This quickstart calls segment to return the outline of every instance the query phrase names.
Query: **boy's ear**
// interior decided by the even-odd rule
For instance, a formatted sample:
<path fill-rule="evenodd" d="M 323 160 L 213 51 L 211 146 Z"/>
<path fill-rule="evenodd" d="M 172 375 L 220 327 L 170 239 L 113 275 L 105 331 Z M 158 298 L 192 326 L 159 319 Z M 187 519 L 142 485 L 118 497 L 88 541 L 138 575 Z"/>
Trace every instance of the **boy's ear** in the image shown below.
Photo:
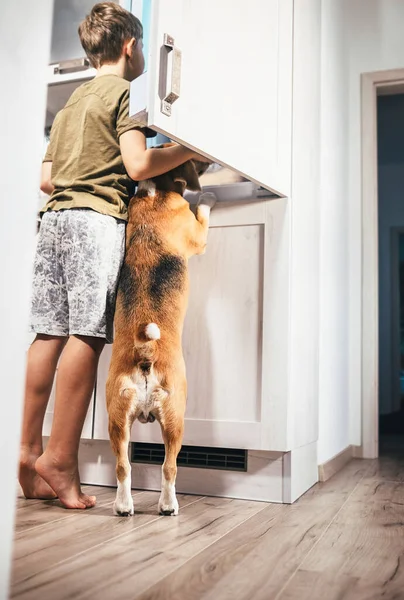
<path fill-rule="evenodd" d="M 125 54 L 131 57 L 133 52 L 136 45 L 136 39 L 134 38 L 129 39 L 124 46 Z"/>

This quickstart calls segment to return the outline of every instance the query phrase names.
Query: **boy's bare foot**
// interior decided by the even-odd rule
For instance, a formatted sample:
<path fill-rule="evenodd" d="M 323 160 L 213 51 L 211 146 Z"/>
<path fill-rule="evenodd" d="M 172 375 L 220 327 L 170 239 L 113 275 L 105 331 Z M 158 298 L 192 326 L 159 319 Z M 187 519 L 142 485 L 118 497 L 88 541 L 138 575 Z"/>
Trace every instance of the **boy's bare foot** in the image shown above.
<path fill-rule="evenodd" d="M 66 508 L 73 509 L 84 509 L 93 507 L 96 502 L 96 497 L 83 494 L 81 490 L 77 463 L 70 460 L 61 460 L 48 455 L 46 450 L 36 461 L 35 468 L 37 472 L 51 487 L 56 493 L 59 499 Z"/>
<path fill-rule="evenodd" d="M 19 476 L 19 481 L 23 491 L 24 495 L 27 499 L 55 499 L 57 496 L 54 491 L 38 474 L 35 469 L 35 463 L 40 454 L 34 453 L 29 449 L 22 448 L 20 453 Z"/>

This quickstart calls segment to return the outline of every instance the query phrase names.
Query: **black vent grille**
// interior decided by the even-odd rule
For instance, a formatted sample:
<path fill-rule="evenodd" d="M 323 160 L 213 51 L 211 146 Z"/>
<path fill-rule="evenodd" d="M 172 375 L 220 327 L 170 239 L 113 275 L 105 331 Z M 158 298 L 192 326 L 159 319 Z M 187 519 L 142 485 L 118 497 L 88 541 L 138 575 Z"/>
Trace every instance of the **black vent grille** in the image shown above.
<path fill-rule="evenodd" d="M 237 471 L 247 471 L 247 450 L 205 447 L 197 446 L 183 446 L 178 456 L 177 462 L 178 466 Z M 135 463 L 154 464 L 161 465 L 164 460 L 165 450 L 163 444 L 135 442 L 131 444 L 131 461 Z"/>

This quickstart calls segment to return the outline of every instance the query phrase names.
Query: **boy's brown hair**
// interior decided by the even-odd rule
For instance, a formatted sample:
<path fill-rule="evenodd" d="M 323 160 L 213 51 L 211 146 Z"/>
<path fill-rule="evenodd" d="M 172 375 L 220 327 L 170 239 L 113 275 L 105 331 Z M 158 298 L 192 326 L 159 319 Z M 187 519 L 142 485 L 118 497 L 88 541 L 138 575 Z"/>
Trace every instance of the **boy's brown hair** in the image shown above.
<path fill-rule="evenodd" d="M 92 66 L 98 68 L 103 64 L 117 62 L 121 55 L 124 42 L 129 40 L 135 37 L 137 43 L 143 36 L 143 28 L 141 22 L 132 14 L 114 2 L 103 2 L 94 5 L 90 13 L 79 26 L 78 30 L 81 43 Z"/>

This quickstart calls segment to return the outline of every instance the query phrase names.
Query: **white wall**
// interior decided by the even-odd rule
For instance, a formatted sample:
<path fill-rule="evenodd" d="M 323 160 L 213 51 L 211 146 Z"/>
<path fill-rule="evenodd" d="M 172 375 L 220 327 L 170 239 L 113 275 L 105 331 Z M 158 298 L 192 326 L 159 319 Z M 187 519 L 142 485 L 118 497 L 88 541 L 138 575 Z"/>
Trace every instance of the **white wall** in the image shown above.
<path fill-rule="evenodd" d="M 347 192 L 349 221 L 348 244 L 349 304 L 349 372 L 350 444 L 360 445 L 361 441 L 361 274 L 361 134 L 360 73 L 404 67 L 404 38 L 403 34 L 404 12 L 404 0 L 344 0 L 345 38 L 349 56 L 348 67 L 348 100 L 349 104 L 348 121 L 349 132 L 348 137 L 348 159 L 349 163 Z"/>
<path fill-rule="evenodd" d="M 320 120 L 321 130 L 320 181 L 320 239 L 319 243 L 320 269 L 319 301 L 320 305 L 319 370 L 319 425 L 318 460 L 320 464 L 328 460 L 349 445 L 348 359 L 347 355 L 348 341 L 348 200 L 346 192 L 347 178 L 347 103 L 344 22 L 343 4 L 334 0 L 323 0 L 321 26 L 321 111 Z"/>
<path fill-rule="evenodd" d="M 46 92 L 45 77 L 49 51 L 52 9 L 52 0 L 19 0 L 19 2 L 6 2 L 1 4 L 0 35 L 0 67 L 2 75 L 0 102 L 2 148 L 0 166 L 1 217 L 0 222 L 0 277 L 2 293 L 0 297 L 0 329 L 1 333 L 0 360 L 2 395 L 0 405 L 0 454 L 2 458 L 0 506 L 0 600 L 8 598 L 9 571 L 15 507 L 17 462 L 24 379 L 32 257 L 43 134 Z"/>
<path fill-rule="evenodd" d="M 321 114 L 320 205 L 320 282 L 319 291 L 320 305 L 319 402 L 319 430 L 318 453 L 319 463 L 327 461 L 350 444 L 361 445 L 361 265 L 362 261 L 361 242 L 361 116 L 360 95 L 361 73 L 404 67 L 404 38 L 402 34 L 404 19 L 404 0 L 322 0 Z"/>

